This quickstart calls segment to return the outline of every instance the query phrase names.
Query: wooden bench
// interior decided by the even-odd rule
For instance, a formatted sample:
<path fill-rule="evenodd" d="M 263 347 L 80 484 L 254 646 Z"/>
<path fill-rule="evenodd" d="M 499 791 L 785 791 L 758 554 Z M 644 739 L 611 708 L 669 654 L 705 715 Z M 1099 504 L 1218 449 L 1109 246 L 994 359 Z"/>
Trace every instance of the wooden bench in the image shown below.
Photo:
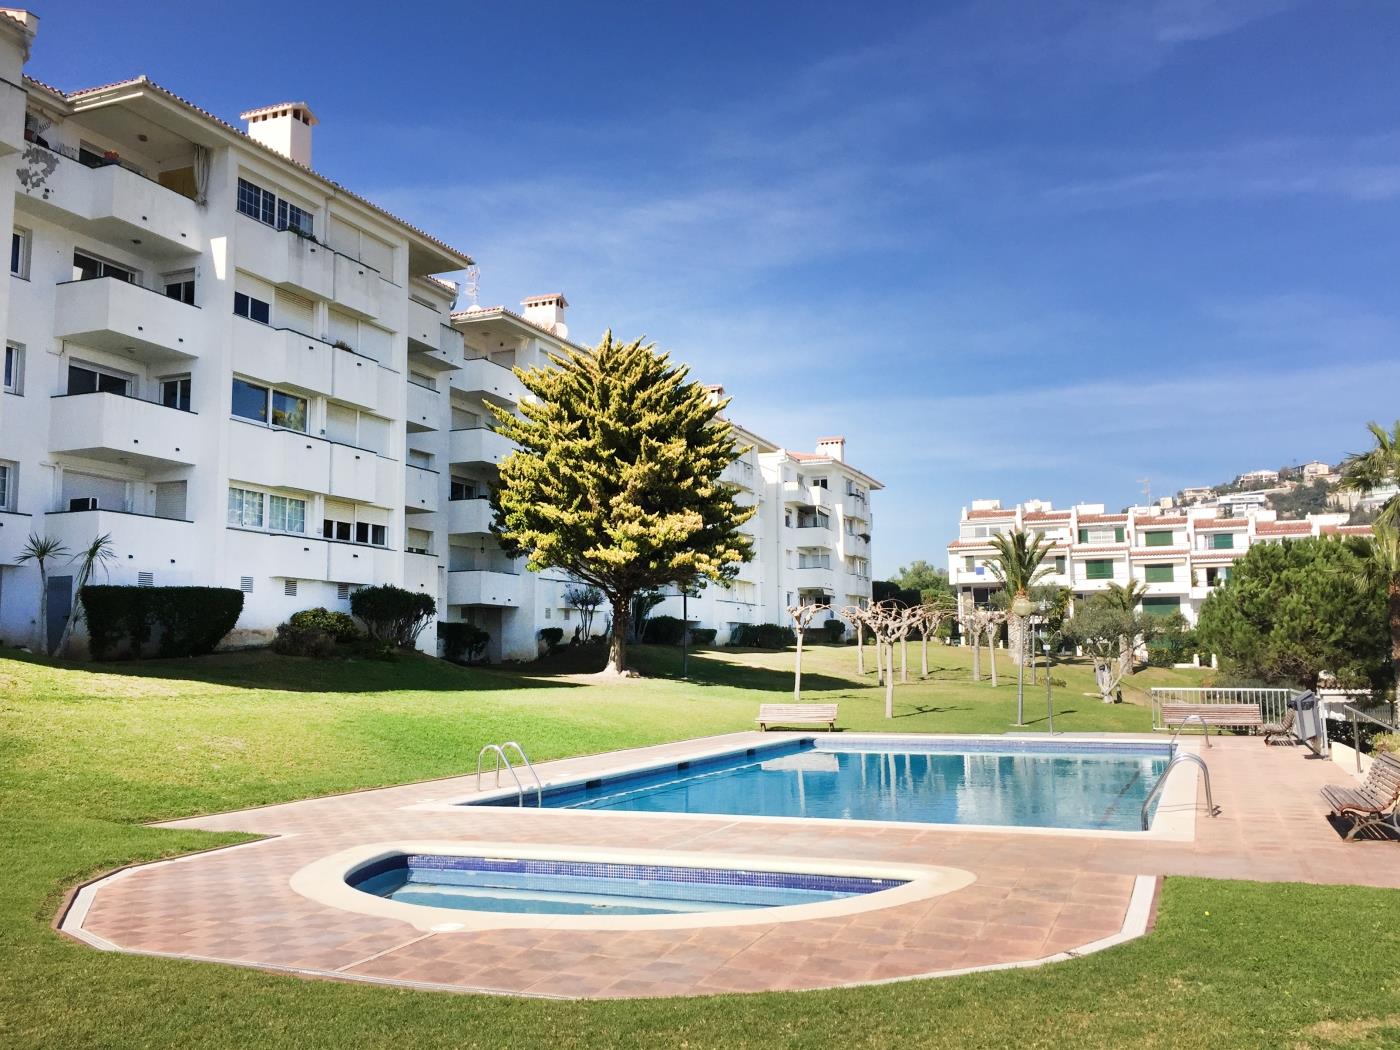
<path fill-rule="evenodd" d="M 1400 798 L 1400 755 L 1377 753 L 1374 757 L 1365 779 L 1359 787 L 1353 788 L 1330 785 L 1321 789 L 1322 796 L 1329 806 L 1333 816 L 1350 818 L 1351 824 L 1344 840 L 1352 840 L 1361 829 L 1383 823 L 1394 814 Z"/>
<path fill-rule="evenodd" d="M 829 732 L 834 729 L 838 709 L 836 704 L 762 704 L 756 722 L 763 731 L 767 731 L 769 725 L 797 726 L 802 725 L 826 725 Z"/>
<path fill-rule="evenodd" d="M 1264 726 L 1260 704 L 1175 704 L 1169 703 L 1162 706 L 1163 724 L 1168 727 L 1186 725 L 1189 719 L 1191 723 L 1198 724 L 1197 719 L 1209 726 L 1220 728 L 1245 728 L 1256 729 Z"/>

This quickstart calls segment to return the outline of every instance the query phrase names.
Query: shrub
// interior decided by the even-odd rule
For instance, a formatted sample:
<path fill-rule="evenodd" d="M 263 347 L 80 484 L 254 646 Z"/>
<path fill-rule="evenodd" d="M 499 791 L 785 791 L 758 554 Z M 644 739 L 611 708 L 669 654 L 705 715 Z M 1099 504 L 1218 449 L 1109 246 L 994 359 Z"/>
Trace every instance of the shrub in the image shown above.
<path fill-rule="evenodd" d="M 278 626 L 272 647 L 278 654 L 323 659 L 336 655 L 337 649 L 335 638 L 330 633 L 315 626 L 295 626 L 291 620 Z"/>
<path fill-rule="evenodd" d="M 717 630 L 713 628 L 692 628 L 689 633 L 690 640 L 692 644 L 702 646 L 713 645 L 717 634 Z"/>
<path fill-rule="evenodd" d="M 336 642 L 350 642 L 356 640 L 361 634 L 360 628 L 349 614 L 319 607 L 296 612 L 290 616 L 286 625 L 299 630 L 318 630 L 328 635 Z"/>
<path fill-rule="evenodd" d="M 547 650 L 551 652 L 561 644 L 563 637 L 563 628 L 559 627 L 548 627 L 539 630 L 537 637 L 546 644 Z"/>
<path fill-rule="evenodd" d="M 827 642 L 834 644 L 840 643 L 846 631 L 846 623 L 842 620 L 833 618 L 826 621 L 822 626 Z"/>
<path fill-rule="evenodd" d="M 351 610 L 365 625 L 370 637 L 373 641 L 403 648 L 414 648 L 417 637 L 436 614 L 436 603 L 430 594 L 409 591 L 392 585 L 382 585 L 361 588 L 351 594 Z"/>
<path fill-rule="evenodd" d="M 444 658 L 454 662 L 470 662 L 480 658 L 490 640 L 490 634 L 476 625 L 466 622 L 439 622 L 437 626 L 438 637 L 443 643 Z"/>
<path fill-rule="evenodd" d="M 777 624 L 766 623 L 755 625 L 738 625 L 731 629 L 730 645 L 735 646 L 753 648 L 770 648 L 775 649 L 795 645 L 796 638 L 792 628 Z"/>
<path fill-rule="evenodd" d="M 243 607 L 243 592 L 228 588 L 194 587 L 153 587 L 89 585 L 80 594 L 92 657 L 98 660 L 147 655 L 147 646 L 154 639 L 159 657 L 180 657 L 208 654 L 235 625 Z"/>
<path fill-rule="evenodd" d="M 644 630 L 643 641 L 650 644 L 669 645 L 678 645 L 681 641 L 685 625 L 681 618 L 665 615 L 650 617 L 647 621 Z"/>

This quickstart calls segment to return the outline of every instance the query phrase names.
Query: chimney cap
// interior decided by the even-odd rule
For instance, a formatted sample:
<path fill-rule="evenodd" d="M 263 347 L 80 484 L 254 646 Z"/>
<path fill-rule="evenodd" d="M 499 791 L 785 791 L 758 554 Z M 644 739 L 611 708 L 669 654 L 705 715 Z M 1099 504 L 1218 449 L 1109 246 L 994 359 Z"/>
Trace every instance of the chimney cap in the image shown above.
<path fill-rule="evenodd" d="M 246 121 L 261 117 L 267 117 L 283 115 L 293 115 L 309 126 L 314 126 L 319 123 L 306 101 L 289 101 L 255 108 L 241 113 L 239 118 Z"/>
<path fill-rule="evenodd" d="M 845 437 L 841 435 L 817 438 L 817 444 L 834 443 L 839 442 L 844 443 Z"/>
<path fill-rule="evenodd" d="M 549 293 L 547 294 L 536 295 L 527 297 L 521 301 L 521 306 L 526 306 L 550 303 L 557 300 L 559 305 L 567 308 L 569 304 L 562 293 Z"/>

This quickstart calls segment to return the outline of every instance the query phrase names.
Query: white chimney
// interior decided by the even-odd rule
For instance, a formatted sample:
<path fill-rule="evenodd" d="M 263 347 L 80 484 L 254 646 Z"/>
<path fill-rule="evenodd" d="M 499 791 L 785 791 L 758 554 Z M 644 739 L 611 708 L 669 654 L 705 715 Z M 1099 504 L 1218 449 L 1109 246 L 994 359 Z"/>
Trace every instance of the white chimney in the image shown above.
<path fill-rule="evenodd" d="M 305 102 L 285 102 L 243 112 L 239 117 L 247 122 L 247 133 L 252 139 L 302 165 L 310 168 L 312 161 L 312 129 L 318 122 Z"/>
<path fill-rule="evenodd" d="M 522 300 L 522 316 L 528 321 L 552 333 L 560 338 L 567 338 L 568 330 L 565 320 L 565 312 L 569 304 L 561 293 L 553 293 L 544 295 L 534 296 Z"/>
<path fill-rule="evenodd" d="M 845 440 L 844 436 L 820 437 L 816 443 L 816 454 L 840 462 L 844 462 L 844 452 Z"/>

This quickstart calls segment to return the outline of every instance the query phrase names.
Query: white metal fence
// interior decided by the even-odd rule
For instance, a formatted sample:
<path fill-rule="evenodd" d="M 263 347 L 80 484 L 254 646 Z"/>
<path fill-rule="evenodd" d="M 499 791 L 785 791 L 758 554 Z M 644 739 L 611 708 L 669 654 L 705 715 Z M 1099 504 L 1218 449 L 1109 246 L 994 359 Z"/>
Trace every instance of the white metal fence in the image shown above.
<path fill-rule="evenodd" d="M 1282 722 L 1286 706 L 1286 702 L 1297 691 L 1285 688 L 1183 687 L 1152 687 L 1151 692 L 1153 730 L 1166 729 L 1162 717 L 1163 704 L 1258 704 L 1265 722 Z"/>

